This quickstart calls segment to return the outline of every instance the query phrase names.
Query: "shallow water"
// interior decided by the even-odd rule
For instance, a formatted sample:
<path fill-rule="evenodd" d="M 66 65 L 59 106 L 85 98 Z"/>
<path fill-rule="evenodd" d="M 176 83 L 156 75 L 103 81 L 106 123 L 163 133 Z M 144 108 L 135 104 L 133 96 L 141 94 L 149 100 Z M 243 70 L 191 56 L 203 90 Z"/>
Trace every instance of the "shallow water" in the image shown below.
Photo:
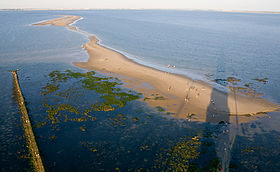
<path fill-rule="evenodd" d="M 57 17 L 53 15 L 66 14 L 83 16 L 83 20 L 78 21 L 75 25 L 88 32 L 96 35 L 101 39 L 101 43 L 125 53 L 135 60 L 163 70 L 180 73 L 196 78 L 215 82 L 223 87 L 231 84 L 229 77 L 240 78 L 236 86 L 248 85 L 269 100 L 279 104 L 280 100 L 279 89 L 279 43 L 279 15 L 230 13 L 191 11 L 148 11 L 134 10 L 122 11 L 98 10 L 96 11 L 40 11 L 34 12 L 12 11 L 0 11 L 0 19 L 4 25 L 0 25 L 0 92 L 2 96 L 0 122 L 0 167 L 1 171 L 26 171 L 31 168 L 28 158 L 28 151 L 25 145 L 19 112 L 13 93 L 12 75 L 8 71 L 12 69 L 19 69 L 19 78 L 39 146 L 46 169 L 50 171 L 60 171 L 119 170 L 124 171 L 142 169 L 158 169 L 173 170 L 180 162 L 182 167 L 191 170 L 207 170 L 225 167 L 231 171 L 265 171 L 269 169 L 276 172 L 279 168 L 280 151 L 279 138 L 279 112 L 270 113 L 265 117 L 237 127 L 233 125 L 190 122 L 169 117 L 166 113 L 148 107 L 144 102 L 132 99 L 123 104 L 109 96 L 105 96 L 101 89 L 90 89 L 81 78 L 72 77 L 54 82 L 53 71 L 64 74 L 66 69 L 83 73 L 88 72 L 74 67 L 70 62 L 87 60 L 87 53 L 80 47 L 88 39 L 84 36 L 61 27 L 50 27 L 30 26 L 31 23 Z M 87 118 L 82 118 L 89 108 L 98 102 L 107 102 L 109 106 L 91 109 Z M 124 92 L 128 94 L 138 95 L 125 88 L 117 84 L 115 92 Z M 46 93 L 50 85 L 59 87 L 54 92 Z M 166 69 L 167 64 L 176 65 L 176 69 Z M 99 73 L 92 75 L 98 78 L 107 78 Z M 264 83 L 255 79 L 269 78 Z M 120 81 L 111 78 L 108 84 Z M 79 109 L 79 113 L 75 113 L 74 108 Z M 182 165 L 182 159 L 187 160 Z M 99 88 L 98 84 L 92 88 Z M 51 109 L 48 105 L 53 105 Z"/>

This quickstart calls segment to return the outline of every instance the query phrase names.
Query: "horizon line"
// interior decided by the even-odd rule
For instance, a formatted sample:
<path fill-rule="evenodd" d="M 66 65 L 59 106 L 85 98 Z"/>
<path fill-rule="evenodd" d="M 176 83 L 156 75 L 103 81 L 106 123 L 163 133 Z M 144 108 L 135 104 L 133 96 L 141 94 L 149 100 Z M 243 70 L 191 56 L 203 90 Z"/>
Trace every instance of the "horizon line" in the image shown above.
<path fill-rule="evenodd" d="M 275 11 L 257 10 L 232 10 L 214 9 L 205 9 L 179 8 L 2 8 L 4 9 L 0 9 L 0 11 L 14 10 L 31 11 L 36 11 L 59 10 L 63 11 L 64 10 L 169 10 L 188 11 L 209 11 L 226 12 L 233 12 L 246 13 L 263 13 L 276 14 L 280 14 L 280 11 Z"/>

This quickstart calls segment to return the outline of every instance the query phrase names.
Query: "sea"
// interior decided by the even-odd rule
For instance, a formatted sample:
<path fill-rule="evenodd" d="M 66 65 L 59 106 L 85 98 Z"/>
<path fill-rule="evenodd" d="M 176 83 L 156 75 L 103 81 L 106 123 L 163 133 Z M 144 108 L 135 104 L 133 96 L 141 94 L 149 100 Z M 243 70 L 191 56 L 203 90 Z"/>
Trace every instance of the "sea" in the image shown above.
<path fill-rule="evenodd" d="M 0 96 L 0 171 L 29 171 L 33 168 L 23 129 L 20 111 L 18 107 L 11 70 L 18 70 L 19 80 L 42 159 L 46 170 L 53 171 L 169 171 L 186 169 L 190 171 L 268 171 L 280 171 L 280 111 L 271 112 L 255 120 L 235 126 L 227 123 L 193 122 L 186 120 L 173 118 L 161 108 L 152 108 L 140 100 L 141 94 L 125 88 L 119 80 L 97 72 L 92 72 L 75 67 L 72 62 L 88 61 L 88 54 L 81 46 L 89 40 L 85 35 L 62 27 L 46 26 L 32 26 L 33 23 L 65 15 L 77 15 L 83 18 L 72 25 L 99 38 L 101 45 L 116 50 L 138 63 L 171 73 L 181 74 L 196 80 L 202 80 L 225 92 L 233 88 L 241 93 L 260 97 L 276 104 L 280 104 L 280 14 L 178 10 L 46 10 L 39 11 L 2 10 L 0 14 Z M 175 66 L 167 69 L 168 65 Z"/>

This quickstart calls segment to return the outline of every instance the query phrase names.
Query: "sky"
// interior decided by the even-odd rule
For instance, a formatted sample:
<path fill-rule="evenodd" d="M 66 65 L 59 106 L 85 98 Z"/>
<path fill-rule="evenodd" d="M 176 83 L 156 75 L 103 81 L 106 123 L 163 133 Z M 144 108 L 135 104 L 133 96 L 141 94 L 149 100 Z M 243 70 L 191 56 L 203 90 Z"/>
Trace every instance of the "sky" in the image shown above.
<path fill-rule="evenodd" d="M 102 9 L 190 9 L 213 10 L 237 10 L 260 11 L 280 11 L 280 0 L 0 0 L 0 9 L 21 8 L 61 8 L 65 9 L 74 8 L 79 8 Z"/>

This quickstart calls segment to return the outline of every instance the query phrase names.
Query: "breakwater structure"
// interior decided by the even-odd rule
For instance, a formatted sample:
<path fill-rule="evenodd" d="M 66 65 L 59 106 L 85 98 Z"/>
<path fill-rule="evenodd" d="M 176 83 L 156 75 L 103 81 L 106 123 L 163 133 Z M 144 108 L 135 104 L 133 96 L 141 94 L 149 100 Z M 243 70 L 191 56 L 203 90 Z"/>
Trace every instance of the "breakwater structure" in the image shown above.
<path fill-rule="evenodd" d="M 39 151 L 36 141 L 35 136 L 33 132 L 32 126 L 30 121 L 27 109 L 25 105 L 24 97 L 23 96 L 19 83 L 17 72 L 17 70 L 12 70 L 14 71 L 9 71 L 12 73 L 14 82 L 14 87 L 16 94 L 18 106 L 22 114 L 22 124 L 24 129 L 26 141 L 27 141 L 27 146 L 29 150 L 31 160 L 32 166 L 33 164 L 34 171 L 39 172 L 43 172 L 45 171 L 44 167 Z"/>

